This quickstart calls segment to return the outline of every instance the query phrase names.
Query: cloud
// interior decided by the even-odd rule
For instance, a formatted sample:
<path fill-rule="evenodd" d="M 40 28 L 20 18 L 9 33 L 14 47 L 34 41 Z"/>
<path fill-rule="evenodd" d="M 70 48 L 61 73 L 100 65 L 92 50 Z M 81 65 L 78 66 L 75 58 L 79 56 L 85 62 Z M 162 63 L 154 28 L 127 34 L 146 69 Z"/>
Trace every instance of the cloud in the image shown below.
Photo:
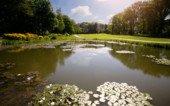
<path fill-rule="evenodd" d="M 114 16 L 111 14 L 110 13 L 107 17 L 108 20 L 109 18 L 109 20 Z"/>
<path fill-rule="evenodd" d="M 99 20 L 96 22 L 104 24 L 105 22 L 103 20 Z"/>
<path fill-rule="evenodd" d="M 98 2 L 104 2 L 108 0 L 106 0 L 94 0 Z"/>
<path fill-rule="evenodd" d="M 92 12 L 91 14 L 89 6 L 78 6 L 78 7 L 71 9 L 71 14 L 77 16 L 83 17 L 92 15 Z"/>
<path fill-rule="evenodd" d="M 99 16 L 94 16 L 94 19 L 97 19 L 98 17 Z"/>

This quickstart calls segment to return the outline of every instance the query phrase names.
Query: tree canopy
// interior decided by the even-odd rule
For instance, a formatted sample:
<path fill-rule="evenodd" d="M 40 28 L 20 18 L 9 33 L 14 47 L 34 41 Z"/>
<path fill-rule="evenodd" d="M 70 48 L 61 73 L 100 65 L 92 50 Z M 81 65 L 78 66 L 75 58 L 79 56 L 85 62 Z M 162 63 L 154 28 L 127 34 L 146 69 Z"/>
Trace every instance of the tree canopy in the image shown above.
<path fill-rule="evenodd" d="M 163 34 L 170 33 L 169 25 L 166 19 L 167 16 L 170 15 L 170 1 L 168 0 L 152 0 L 150 1 L 144 1 L 142 2 L 140 1 L 133 4 L 122 12 L 123 13 L 118 13 L 118 14 L 112 17 L 110 25 L 110 33 L 115 34 Z"/>
<path fill-rule="evenodd" d="M 2 2 L 1 0 L 0 9 L 1 9 L 0 14 L 0 34 L 7 33 L 34 33 L 43 35 L 51 32 L 60 33 L 74 33 L 74 30 L 77 29 L 77 28 L 74 21 L 67 16 L 62 14 L 61 9 L 57 9 L 56 13 L 54 12 L 50 2 L 49 0 L 3 0 Z"/>

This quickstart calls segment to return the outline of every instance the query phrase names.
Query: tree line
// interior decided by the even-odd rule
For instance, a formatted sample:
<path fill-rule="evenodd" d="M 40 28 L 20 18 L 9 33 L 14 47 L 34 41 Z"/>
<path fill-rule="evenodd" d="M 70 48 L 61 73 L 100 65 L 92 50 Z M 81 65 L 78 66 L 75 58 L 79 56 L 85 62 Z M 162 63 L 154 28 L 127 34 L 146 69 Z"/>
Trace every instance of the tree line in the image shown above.
<path fill-rule="evenodd" d="M 50 2 L 49 0 L 2 0 L 0 4 L 0 34 L 7 33 L 28 33 L 26 32 L 32 33 L 44 35 L 44 34 L 53 33 L 69 33 L 71 34 L 76 32 L 78 27 L 76 25 L 74 21 L 75 20 L 70 19 L 70 17 L 61 13 L 61 9 L 57 9 L 55 14 L 55 12 L 54 12 Z"/>
<path fill-rule="evenodd" d="M 140 1 L 133 4 L 122 12 L 115 15 L 110 21 L 109 25 L 95 22 L 84 22 L 76 24 L 69 16 L 65 15 L 62 14 L 61 9 L 57 9 L 55 13 L 54 11 L 49 0 L 3 0 L 0 4 L 0 33 L 1 35 L 5 33 L 32 33 L 44 35 L 50 33 L 71 33 L 69 34 L 76 33 L 101 33 L 124 34 L 164 34 L 169 36 L 170 30 L 170 19 L 165 20 L 168 16 L 169 15 L 170 17 L 170 0 L 158 0 Z"/>
<path fill-rule="evenodd" d="M 105 24 L 94 22 L 81 22 L 83 23 L 78 23 L 77 26 L 79 27 L 80 31 L 77 32 L 80 33 L 87 34 L 98 33 L 107 33 L 108 32 L 107 29 L 107 24 Z"/>
<path fill-rule="evenodd" d="M 148 1 L 140 1 L 133 4 L 122 12 L 117 14 L 114 16 L 113 16 L 107 29 L 108 29 L 109 32 L 113 34 L 163 34 L 167 35 L 170 34 L 170 19 L 165 20 L 170 14 L 170 0 L 152 0 Z"/>

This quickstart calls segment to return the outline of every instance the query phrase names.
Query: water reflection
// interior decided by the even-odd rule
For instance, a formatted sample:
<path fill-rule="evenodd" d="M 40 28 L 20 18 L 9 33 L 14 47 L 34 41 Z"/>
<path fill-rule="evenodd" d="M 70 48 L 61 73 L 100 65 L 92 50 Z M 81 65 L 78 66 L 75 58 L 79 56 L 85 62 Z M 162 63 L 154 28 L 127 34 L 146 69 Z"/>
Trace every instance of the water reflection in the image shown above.
<path fill-rule="evenodd" d="M 0 60 L 1 62 L 5 62 L 7 61 L 16 63 L 16 68 L 15 68 L 9 71 L 13 73 L 26 73 L 32 71 L 37 71 L 41 73 L 42 77 L 46 77 L 47 76 L 51 73 L 56 71 L 57 67 L 58 64 L 63 65 L 64 65 L 64 60 L 70 56 L 71 56 L 72 52 L 70 51 L 66 52 L 62 52 L 62 49 L 59 47 L 58 47 L 54 49 L 52 48 L 44 49 L 46 48 L 34 49 L 21 49 L 22 51 L 16 49 L 12 50 L 8 50 L 0 52 Z M 19 51 L 21 52 L 18 52 Z"/>
<path fill-rule="evenodd" d="M 115 58 L 119 59 L 123 64 L 129 68 L 134 70 L 136 69 L 142 71 L 143 71 L 143 73 L 151 75 L 155 77 L 165 76 L 168 77 L 170 76 L 169 66 L 159 65 L 153 62 L 152 63 L 152 59 L 145 58 L 141 55 L 145 54 L 149 54 L 156 55 L 156 56 L 161 58 L 162 57 L 169 57 L 170 52 L 167 50 L 168 51 L 162 50 L 160 50 L 155 48 L 151 48 L 136 46 L 129 46 L 125 45 L 127 46 L 114 45 L 110 45 L 111 48 L 114 48 L 115 51 L 111 51 L 110 52 L 111 55 Z M 115 52 L 117 50 L 130 50 L 135 52 L 135 54 L 118 54 Z M 162 54 L 161 55 L 161 56 L 158 55 Z"/>
<path fill-rule="evenodd" d="M 116 82 L 121 82 L 119 83 L 125 82 L 131 85 L 137 86 L 141 91 L 150 93 L 154 100 L 155 104 L 163 105 L 169 103 L 170 93 L 169 94 L 170 84 L 169 86 L 170 78 L 169 80 L 170 74 L 170 66 L 159 65 L 153 62 L 148 58 L 141 56 L 144 55 L 153 55 L 157 57 L 155 58 L 160 58 L 165 57 L 170 60 L 170 50 L 153 48 L 126 44 L 121 44 L 113 42 L 105 42 L 83 41 L 77 41 L 75 42 L 68 42 L 60 44 L 49 44 L 53 46 L 46 45 L 45 48 L 34 47 L 31 49 L 18 49 L 6 50 L 0 51 L 0 63 L 9 62 L 16 63 L 16 68 L 8 70 L 4 70 L 14 73 L 26 73 L 32 71 L 39 71 L 42 77 L 47 80 L 52 80 L 56 84 L 69 84 L 73 85 L 74 84 L 85 90 L 95 90 L 98 85 L 107 81 Z M 136 52 L 133 54 L 119 54 L 115 51 L 121 51 L 126 50 Z"/>

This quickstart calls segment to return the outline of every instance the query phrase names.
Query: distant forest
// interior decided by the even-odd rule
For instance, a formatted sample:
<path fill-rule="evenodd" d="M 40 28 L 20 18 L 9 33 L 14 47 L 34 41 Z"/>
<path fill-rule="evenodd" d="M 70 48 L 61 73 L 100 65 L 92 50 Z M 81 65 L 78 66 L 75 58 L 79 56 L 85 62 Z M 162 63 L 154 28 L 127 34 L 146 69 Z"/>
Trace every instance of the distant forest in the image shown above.
<path fill-rule="evenodd" d="M 63 15 L 61 9 L 53 10 L 53 9 L 49 0 L 3 0 L 0 4 L 0 33 L 1 35 L 5 33 L 32 33 L 39 34 L 43 35 L 51 33 L 67 33 L 71 34 L 76 33 L 100 33 L 123 34 L 158 34 L 163 35 L 170 36 L 170 19 L 167 18 L 170 17 L 170 0 L 157 0 L 143 1 L 137 2 L 133 4 L 122 12 L 117 14 L 111 18 L 109 24 L 105 24 L 94 22 L 84 22 L 76 24 L 74 20 L 72 20 L 69 16 L 65 15 Z"/>

